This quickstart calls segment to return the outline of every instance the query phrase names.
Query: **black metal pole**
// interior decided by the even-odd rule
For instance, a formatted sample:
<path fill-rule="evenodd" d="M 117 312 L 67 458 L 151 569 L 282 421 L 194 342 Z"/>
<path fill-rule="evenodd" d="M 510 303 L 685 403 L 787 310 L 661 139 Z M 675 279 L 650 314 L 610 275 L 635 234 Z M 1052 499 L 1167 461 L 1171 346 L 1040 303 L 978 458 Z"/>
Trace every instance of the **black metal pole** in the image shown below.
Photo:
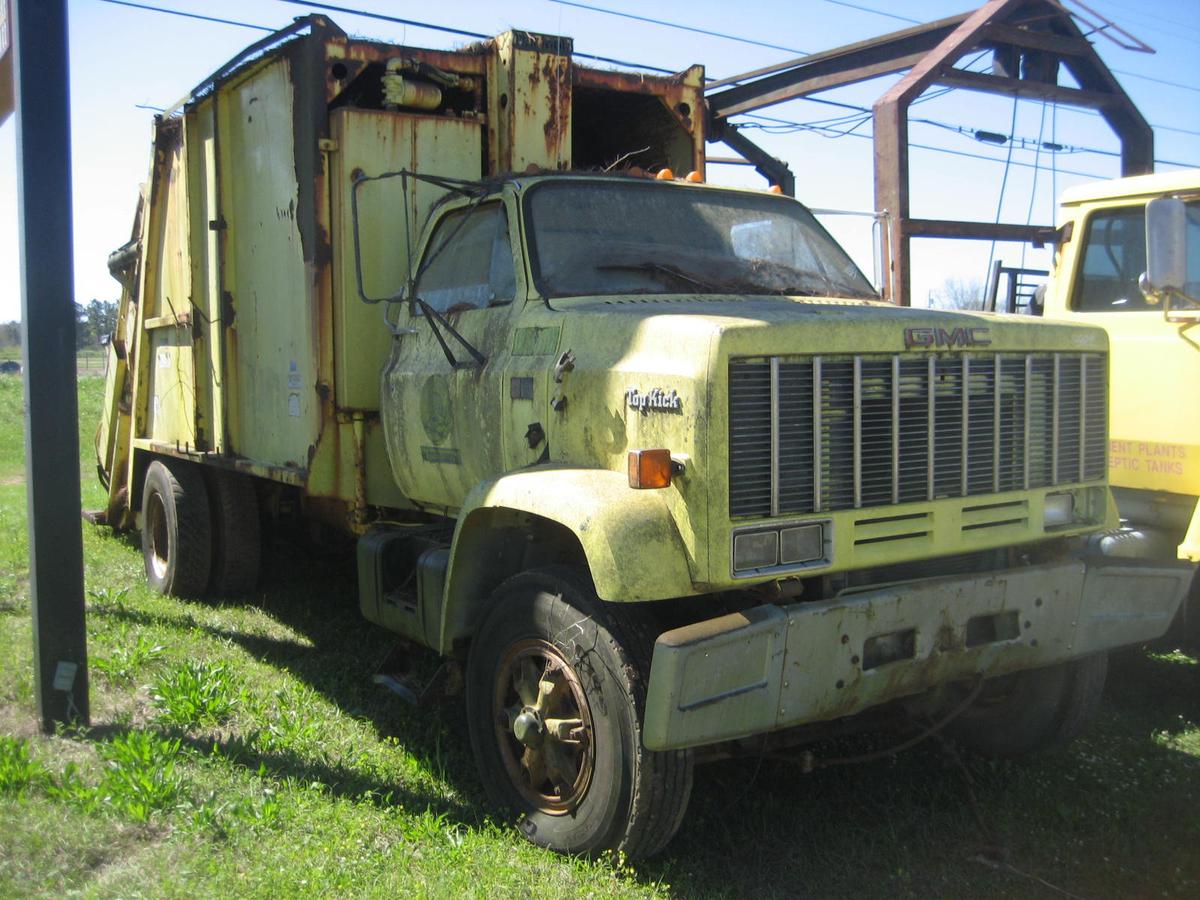
<path fill-rule="evenodd" d="M 26 471 L 35 682 L 42 729 L 52 731 L 57 723 L 88 723 L 89 715 L 84 602 L 79 449 L 77 417 L 75 320 L 73 289 L 67 0 L 16 0 L 14 5 L 15 71 L 24 372 Z"/>

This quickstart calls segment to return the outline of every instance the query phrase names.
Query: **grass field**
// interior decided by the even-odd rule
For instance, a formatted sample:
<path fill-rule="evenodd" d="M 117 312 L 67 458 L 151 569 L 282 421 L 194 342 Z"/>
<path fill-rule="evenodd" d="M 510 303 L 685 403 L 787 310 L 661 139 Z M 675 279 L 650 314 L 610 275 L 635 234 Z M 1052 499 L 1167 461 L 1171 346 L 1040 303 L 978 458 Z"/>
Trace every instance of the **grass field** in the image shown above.
<path fill-rule="evenodd" d="M 639 865 L 566 859 L 534 849 L 488 812 L 470 754 L 460 702 L 419 713 L 370 683 L 376 664 L 390 649 L 386 634 L 358 618 L 352 566 L 279 543 L 272 551 L 264 590 L 240 605 L 184 603 L 156 596 L 144 588 L 137 540 L 84 524 L 93 728 L 43 738 L 37 731 L 33 708 L 20 379 L 0 379 L 0 896 L 83 894 L 87 896 L 522 896 L 1164 897 L 1200 897 L 1200 663 L 1181 653 L 1126 652 L 1114 660 L 1102 714 L 1092 731 L 1065 752 L 1019 763 L 956 759 L 933 743 L 879 763 L 804 773 L 789 762 L 744 760 L 700 768 L 688 819 L 663 856 Z M 81 380 L 81 457 L 85 506 L 100 506 L 90 442 L 103 385 L 98 378 Z M 818 756 L 842 756 L 888 740 L 859 738 L 813 748 Z"/>

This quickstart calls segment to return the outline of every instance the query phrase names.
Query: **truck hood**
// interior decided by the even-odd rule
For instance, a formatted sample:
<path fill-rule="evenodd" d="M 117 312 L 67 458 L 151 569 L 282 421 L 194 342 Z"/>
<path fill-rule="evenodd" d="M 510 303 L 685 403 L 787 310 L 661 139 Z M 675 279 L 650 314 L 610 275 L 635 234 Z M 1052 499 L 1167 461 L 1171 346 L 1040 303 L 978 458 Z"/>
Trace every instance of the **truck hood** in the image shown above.
<path fill-rule="evenodd" d="M 733 295 L 678 295 L 581 298 L 554 303 L 569 318 L 563 334 L 581 329 L 586 333 L 603 319 L 605 330 L 625 331 L 621 323 L 636 334 L 636 341 L 670 341 L 684 333 L 706 332 L 720 340 L 722 350 L 735 354 L 892 353 L 965 350 L 1024 352 L 1056 350 L 1106 351 L 1108 341 L 1103 331 L 1086 325 L 1059 323 L 1005 314 L 910 308 L 875 301 L 801 297 L 745 297 Z"/>

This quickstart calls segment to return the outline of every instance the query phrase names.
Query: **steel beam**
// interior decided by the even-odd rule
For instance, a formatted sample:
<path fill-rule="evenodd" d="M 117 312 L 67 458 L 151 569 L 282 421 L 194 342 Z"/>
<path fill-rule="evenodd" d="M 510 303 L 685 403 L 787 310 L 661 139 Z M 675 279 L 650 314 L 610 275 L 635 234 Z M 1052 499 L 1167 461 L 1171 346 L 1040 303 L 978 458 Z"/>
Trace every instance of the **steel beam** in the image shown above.
<path fill-rule="evenodd" d="M 972 239 L 1025 242 L 1040 245 L 1054 241 L 1054 230 L 1051 226 L 927 219 L 910 219 L 904 223 L 904 233 L 911 237 L 928 237 L 958 239 Z"/>
<path fill-rule="evenodd" d="M 753 165 L 756 169 L 769 183 L 779 186 L 783 193 L 795 197 L 795 176 L 785 162 L 773 156 L 743 135 L 733 125 L 725 124 L 716 132 L 710 129 L 710 139 L 722 141 Z"/>
<path fill-rule="evenodd" d="M 1121 98 L 1109 92 L 1079 90 L 1032 80 L 998 76 L 947 67 L 935 79 L 939 84 L 984 92 L 1005 94 L 1026 99 L 1038 99 L 1085 108 L 1103 109 L 1119 104 Z"/>
<path fill-rule="evenodd" d="M 884 277 L 884 296 L 901 305 L 909 305 L 910 237 L 940 237 L 1043 242 L 1050 238 L 1045 228 L 1001 224 L 909 219 L 908 106 L 930 87 L 939 84 L 1096 109 L 1120 139 L 1122 175 L 1153 172 L 1153 131 L 1071 17 L 1055 0 L 990 0 L 974 11 L 747 72 L 709 84 L 707 97 L 712 133 L 743 154 L 769 179 L 784 184 L 782 179 L 763 170 L 783 165 L 740 136 L 727 120 L 732 116 L 886 74 L 909 71 L 874 104 L 876 209 L 886 213 L 884 235 L 890 266 Z M 994 52 L 993 74 L 955 68 L 967 54 L 981 50 Z M 1079 88 L 1057 84 L 1060 65 L 1073 76 Z"/>
<path fill-rule="evenodd" d="M 52 732 L 58 723 L 88 724 L 89 716 L 84 599 L 73 276 L 67 18 L 67 0 L 16 0 L 14 7 L 20 265 L 22 284 L 26 475 L 28 509 L 30 588 L 33 628 L 35 688 L 42 728 Z"/>

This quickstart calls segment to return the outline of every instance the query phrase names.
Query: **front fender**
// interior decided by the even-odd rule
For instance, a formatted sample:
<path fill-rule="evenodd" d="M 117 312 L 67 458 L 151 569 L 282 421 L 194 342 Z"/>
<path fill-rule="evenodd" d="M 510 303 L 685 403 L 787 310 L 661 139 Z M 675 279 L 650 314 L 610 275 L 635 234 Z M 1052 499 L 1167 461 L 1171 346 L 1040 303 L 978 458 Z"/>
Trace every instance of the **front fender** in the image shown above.
<path fill-rule="evenodd" d="M 686 548 L 661 491 L 630 489 L 625 474 L 604 470 L 544 466 L 512 472 L 474 487 L 464 502 L 453 542 L 438 643 L 444 648 L 470 626 L 472 611 L 493 582 L 487 571 L 498 566 L 508 574 L 514 556 L 492 542 L 488 533 L 499 520 L 514 525 L 514 516 L 533 516 L 570 533 L 582 551 L 599 598 L 610 601 L 646 601 L 696 594 L 689 570 Z"/>

